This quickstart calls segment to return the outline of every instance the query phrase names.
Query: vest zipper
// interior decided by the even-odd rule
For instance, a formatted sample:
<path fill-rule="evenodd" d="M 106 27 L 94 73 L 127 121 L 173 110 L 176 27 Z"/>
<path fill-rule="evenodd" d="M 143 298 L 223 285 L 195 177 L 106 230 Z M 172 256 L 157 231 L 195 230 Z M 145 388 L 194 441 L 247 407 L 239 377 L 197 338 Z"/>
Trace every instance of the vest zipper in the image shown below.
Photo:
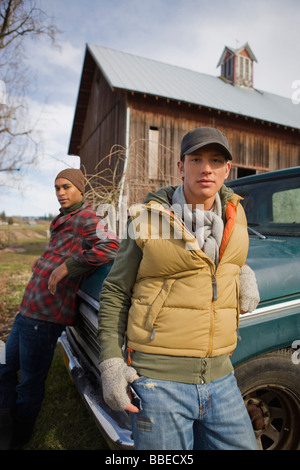
<path fill-rule="evenodd" d="M 150 340 L 153 341 L 155 337 L 155 328 L 153 327 L 152 333 L 150 337 Z"/>
<path fill-rule="evenodd" d="M 212 292 L 213 290 L 212 301 L 210 311 L 210 327 L 209 344 L 209 348 L 207 356 L 211 354 L 212 349 L 212 345 L 214 329 L 214 307 L 213 302 L 217 300 L 217 288 L 216 275 L 215 273 L 211 275 L 212 283 Z"/>
<path fill-rule="evenodd" d="M 216 276 L 214 273 L 212 276 L 212 281 L 213 295 L 212 300 L 215 301 L 217 300 L 217 287 Z"/>
<path fill-rule="evenodd" d="M 212 351 L 212 347 L 214 328 L 214 310 L 213 303 L 211 304 L 210 313 L 210 324 L 209 341 L 209 346 L 208 350 L 207 357 L 209 357 Z"/>

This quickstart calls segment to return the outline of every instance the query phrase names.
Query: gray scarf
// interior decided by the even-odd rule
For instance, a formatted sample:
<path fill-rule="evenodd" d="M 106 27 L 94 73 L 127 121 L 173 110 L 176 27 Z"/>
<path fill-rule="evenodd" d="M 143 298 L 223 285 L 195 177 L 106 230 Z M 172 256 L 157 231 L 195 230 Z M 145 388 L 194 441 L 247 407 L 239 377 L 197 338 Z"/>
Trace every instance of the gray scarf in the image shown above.
<path fill-rule="evenodd" d="M 223 236 L 224 226 L 222 215 L 221 201 L 218 192 L 216 195 L 215 201 L 212 209 L 207 211 L 196 208 L 195 210 L 191 210 L 191 206 L 186 203 L 183 189 L 183 185 L 176 188 L 172 198 L 172 208 L 174 211 L 184 222 L 189 231 L 194 235 L 197 240 L 199 248 L 203 250 L 205 254 L 211 258 L 213 262 L 217 265 L 219 260 L 219 250 Z"/>

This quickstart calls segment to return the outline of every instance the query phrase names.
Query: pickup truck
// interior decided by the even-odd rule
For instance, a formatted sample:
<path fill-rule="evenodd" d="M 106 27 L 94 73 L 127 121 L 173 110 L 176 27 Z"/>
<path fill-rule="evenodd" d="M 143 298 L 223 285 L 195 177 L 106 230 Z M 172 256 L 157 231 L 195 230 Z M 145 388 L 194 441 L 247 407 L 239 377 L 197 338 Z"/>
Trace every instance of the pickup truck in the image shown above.
<path fill-rule="evenodd" d="M 235 369 L 235 374 L 253 425 L 259 449 L 264 450 L 293 450 L 300 449 L 300 234 L 300 167 L 253 175 L 229 182 L 228 186 L 244 198 L 242 202 L 247 216 L 250 243 L 247 262 L 256 273 L 261 299 L 256 311 L 240 316 L 238 328 L 238 345 L 231 358 Z M 98 367 L 99 346 L 97 338 L 99 295 L 103 281 L 110 269 L 110 265 L 104 265 L 88 278 L 84 279 L 78 292 L 78 320 L 76 326 L 68 327 L 60 339 L 66 364 L 77 388 L 111 449 L 134 449 L 131 433 L 130 420 L 127 412 L 114 412 L 105 403 L 102 396 L 101 379 Z"/>

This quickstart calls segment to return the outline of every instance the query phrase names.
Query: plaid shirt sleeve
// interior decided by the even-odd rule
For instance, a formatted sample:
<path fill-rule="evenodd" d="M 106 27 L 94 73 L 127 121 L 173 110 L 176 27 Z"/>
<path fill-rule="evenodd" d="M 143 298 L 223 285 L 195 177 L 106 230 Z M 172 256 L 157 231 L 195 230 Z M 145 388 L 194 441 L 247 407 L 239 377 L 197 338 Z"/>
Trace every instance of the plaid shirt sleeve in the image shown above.
<path fill-rule="evenodd" d="M 97 267 L 114 259 L 117 251 L 119 248 L 119 243 L 115 234 L 106 231 L 104 225 L 100 222 L 98 216 L 91 210 L 86 211 L 82 211 L 83 220 L 82 223 L 82 246 L 72 257 L 74 261 L 84 267 Z"/>

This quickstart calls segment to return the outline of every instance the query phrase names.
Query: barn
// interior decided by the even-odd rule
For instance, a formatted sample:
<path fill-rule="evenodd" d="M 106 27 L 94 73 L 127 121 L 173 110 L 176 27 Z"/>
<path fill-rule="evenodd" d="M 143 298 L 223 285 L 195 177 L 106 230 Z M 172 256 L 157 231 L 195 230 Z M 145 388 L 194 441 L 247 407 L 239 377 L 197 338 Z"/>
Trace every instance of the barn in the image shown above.
<path fill-rule="evenodd" d="M 179 183 L 177 164 L 179 157 L 181 139 L 188 130 L 200 126 L 217 127 L 226 134 L 234 157 L 230 179 L 252 174 L 300 165 L 300 107 L 287 98 L 253 88 L 254 64 L 257 60 L 248 43 L 237 49 L 225 47 L 216 66 L 221 68 L 220 76 L 213 76 L 146 58 L 90 44 L 86 48 L 69 146 L 69 155 L 80 155 L 82 167 L 91 180 L 101 182 L 100 187 L 120 199 L 126 197 L 129 203 L 141 202 L 148 191 L 166 185 Z"/>

